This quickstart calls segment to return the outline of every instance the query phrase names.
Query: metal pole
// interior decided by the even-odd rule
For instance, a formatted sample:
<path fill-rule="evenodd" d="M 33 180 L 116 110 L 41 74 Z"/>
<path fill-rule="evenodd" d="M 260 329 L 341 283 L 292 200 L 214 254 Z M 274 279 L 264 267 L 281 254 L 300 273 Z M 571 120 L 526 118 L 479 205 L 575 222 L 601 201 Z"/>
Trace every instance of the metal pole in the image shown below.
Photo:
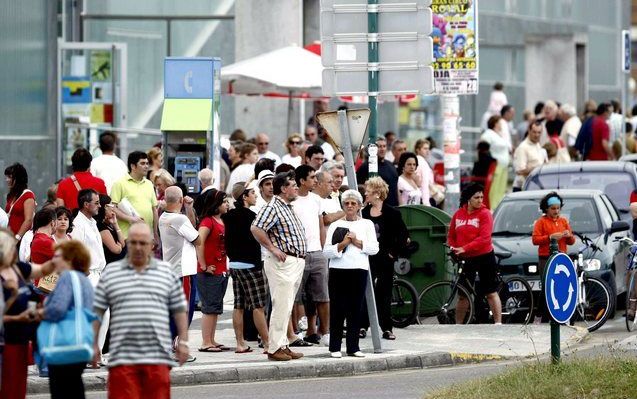
<path fill-rule="evenodd" d="M 337 111 L 343 147 L 343 153 L 345 160 L 346 175 L 349 187 L 357 187 L 356 175 L 354 167 L 354 162 L 347 116 L 347 112 L 344 110 Z M 382 350 L 380 336 L 380 328 L 376 308 L 376 304 L 374 295 L 372 278 L 369 270 L 368 275 L 366 291 L 366 299 L 368 316 L 369 318 L 372 341 L 375 353 L 380 353 Z"/>
<path fill-rule="evenodd" d="M 378 66 L 379 56 L 377 32 L 378 34 L 378 0 L 368 0 L 368 103 L 371 112 L 369 126 L 369 139 L 368 144 L 375 144 L 378 133 L 378 118 L 377 99 L 379 88 L 379 73 Z M 369 177 L 376 175 L 375 171 L 369 170 Z M 369 157 L 376 157 L 375 153 L 369 151 Z M 378 163 L 370 161 L 369 163 Z"/>
<path fill-rule="evenodd" d="M 553 364 L 556 364 L 560 362 L 560 354 L 561 350 L 560 345 L 560 324 L 551 319 L 550 324 L 551 346 L 551 359 Z M 557 240 L 551 238 L 550 245 L 550 255 L 553 256 L 559 252 Z M 546 291 L 546 272 L 549 268 L 545 268 L 543 275 L 542 288 L 543 291 L 542 300 L 546 301 L 545 289 Z M 545 309 L 549 310 L 548 309 L 549 303 L 545 304 Z"/>
<path fill-rule="evenodd" d="M 454 94 L 441 95 L 442 105 L 443 135 L 444 157 L 444 176 L 446 191 L 444 206 L 446 213 L 453 214 L 459 208 L 460 188 L 460 148 L 459 125 L 459 96 Z"/>

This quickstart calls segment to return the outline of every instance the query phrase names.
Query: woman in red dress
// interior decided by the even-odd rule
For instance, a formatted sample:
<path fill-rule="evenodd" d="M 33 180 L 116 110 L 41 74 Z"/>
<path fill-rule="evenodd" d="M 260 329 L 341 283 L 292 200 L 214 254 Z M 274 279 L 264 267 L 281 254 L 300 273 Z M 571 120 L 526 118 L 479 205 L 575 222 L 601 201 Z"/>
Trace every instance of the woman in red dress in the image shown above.
<path fill-rule="evenodd" d="M 24 234 L 31 229 L 36 205 L 35 201 L 35 197 L 32 191 L 28 189 L 28 175 L 26 170 L 23 165 L 18 162 L 4 169 L 5 179 L 9 191 L 7 195 L 7 202 L 5 208 L 9 218 L 9 228 L 15 235 L 17 240 L 20 241 Z"/>

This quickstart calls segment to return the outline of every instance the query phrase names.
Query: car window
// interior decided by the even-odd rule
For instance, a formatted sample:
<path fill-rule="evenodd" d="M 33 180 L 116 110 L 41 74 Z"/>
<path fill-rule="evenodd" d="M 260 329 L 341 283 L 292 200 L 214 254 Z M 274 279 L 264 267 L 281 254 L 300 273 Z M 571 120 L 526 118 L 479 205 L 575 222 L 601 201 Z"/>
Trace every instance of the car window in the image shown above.
<path fill-rule="evenodd" d="M 515 200 L 508 200 L 501 203 L 494 214 L 494 225 L 493 234 L 519 234 L 528 235 L 532 233 L 534 223 L 541 215 L 539 207 L 539 200 L 523 199 Z M 590 234 L 602 232 L 599 216 L 596 205 L 590 198 L 569 198 L 565 203 L 561 213 L 569 222 L 573 231 Z"/>
<path fill-rule="evenodd" d="M 604 226 L 610 227 L 612 223 L 613 219 L 608 206 L 601 198 L 599 198 L 595 201 L 598 203 L 598 208 L 601 220 L 602 220 Z"/>
<path fill-rule="evenodd" d="M 635 184 L 630 174 L 623 172 L 582 172 L 584 173 L 540 174 L 535 176 L 530 180 L 528 185 L 524 190 L 555 189 L 595 189 L 603 191 L 615 205 L 618 210 L 628 210 L 630 194 L 635 188 Z"/>
<path fill-rule="evenodd" d="M 606 206 L 613 220 L 620 220 L 620 215 L 618 215 L 617 211 L 613 205 L 608 198 L 604 195 L 600 197 Z"/>

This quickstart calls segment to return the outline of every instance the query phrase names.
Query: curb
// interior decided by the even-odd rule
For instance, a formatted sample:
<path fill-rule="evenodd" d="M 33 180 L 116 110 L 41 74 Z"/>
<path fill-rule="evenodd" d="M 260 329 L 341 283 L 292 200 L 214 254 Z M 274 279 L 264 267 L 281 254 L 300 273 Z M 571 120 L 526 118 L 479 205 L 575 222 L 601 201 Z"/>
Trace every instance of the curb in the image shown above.
<path fill-rule="evenodd" d="M 285 362 L 281 364 L 266 363 L 258 366 L 220 368 L 208 365 L 204 365 L 194 368 L 176 368 L 171 373 L 171 386 L 183 386 L 264 381 L 271 381 L 293 379 L 350 376 L 407 369 L 421 369 L 433 367 L 452 366 L 457 364 L 458 355 L 447 352 L 413 352 L 415 353 L 377 357 L 371 354 L 363 360 L 352 358 L 334 359 L 314 358 L 310 361 Z M 92 373 L 84 373 L 83 378 L 85 391 L 106 391 L 106 374 L 96 375 Z M 28 377 L 27 394 L 40 394 L 49 393 L 49 387 L 48 378 Z M 484 360 L 491 360 L 486 355 Z"/>

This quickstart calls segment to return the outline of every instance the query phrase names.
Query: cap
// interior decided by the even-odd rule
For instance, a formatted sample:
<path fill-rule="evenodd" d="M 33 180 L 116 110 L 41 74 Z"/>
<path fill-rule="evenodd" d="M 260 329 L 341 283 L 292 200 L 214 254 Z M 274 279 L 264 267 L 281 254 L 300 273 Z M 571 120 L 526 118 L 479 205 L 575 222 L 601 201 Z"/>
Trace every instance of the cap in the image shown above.
<path fill-rule="evenodd" d="M 239 199 L 244 193 L 247 189 L 245 183 L 246 182 L 238 182 L 233 185 L 232 190 L 232 196 L 235 201 Z"/>
<path fill-rule="evenodd" d="M 264 170 L 259 173 L 257 185 L 260 187 L 263 182 L 268 179 L 272 179 L 274 178 L 274 174 L 272 171 L 268 170 Z"/>

